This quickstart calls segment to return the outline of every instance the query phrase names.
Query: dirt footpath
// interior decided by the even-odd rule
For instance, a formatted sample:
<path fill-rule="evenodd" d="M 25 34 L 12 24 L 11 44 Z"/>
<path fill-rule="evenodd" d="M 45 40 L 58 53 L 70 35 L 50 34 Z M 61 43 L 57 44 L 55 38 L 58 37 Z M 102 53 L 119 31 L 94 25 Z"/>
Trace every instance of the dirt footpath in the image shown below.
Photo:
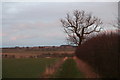
<path fill-rule="evenodd" d="M 62 59 L 56 62 L 55 61 L 55 65 L 54 63 L 53 65 L 46 68 L 44 74 L 43 72 L 42 78 L 50 78 L 50 76 L 54 74 L 60 67 L 64 62 L 64 61 L 68 59 L 68 57 L 66 57 Z"/>
<path fill-rule="evenodd" d="M 99 75 L 94 72 L 93 71 L 91 67 L 83 61 L 77 58 L 78 57 L 73 57 L 73 58 L 77 64 L 78 69 L 82 72 L 84 73 L 82 74 L 84 74 L 86 78 L 100 78 Z"/>

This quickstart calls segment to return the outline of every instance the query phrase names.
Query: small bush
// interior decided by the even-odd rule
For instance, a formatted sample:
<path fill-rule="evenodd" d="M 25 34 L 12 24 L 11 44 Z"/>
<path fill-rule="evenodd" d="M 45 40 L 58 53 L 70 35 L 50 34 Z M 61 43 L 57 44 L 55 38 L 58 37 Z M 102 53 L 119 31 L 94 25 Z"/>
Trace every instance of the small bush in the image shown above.
<path fill-rule="evenodd" d="M 94 37 L 90 39 L 81 45 L 80 45 L 76 51 L 76 56 L 80 59 L 84 61 L 90 65 L 94 70 L 94 71 L 102 77 L 107 78 L 116 78 L 120 77 L 120 53 L 119 48 L 120 50 L 119 43 L 120 35 L 116 33 L 104 34 L 106 33 L 102 34 L 101 34 Z"/>

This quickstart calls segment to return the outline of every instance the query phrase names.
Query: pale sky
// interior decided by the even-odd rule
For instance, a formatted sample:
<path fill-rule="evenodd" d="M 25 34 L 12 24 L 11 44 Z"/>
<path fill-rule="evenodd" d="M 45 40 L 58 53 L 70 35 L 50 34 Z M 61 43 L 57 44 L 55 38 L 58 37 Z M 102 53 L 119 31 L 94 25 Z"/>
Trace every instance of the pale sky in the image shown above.
<path fill-rule="evenodd" d="M 18 46 L 50 46 L 61 45 L 66 44 L 66 35 L 63 31 L 62 24 L 61 26 L 60 19 L 65 17 L 67 12 L 71 13 L 74 10 L 84 10 L 89 13 L 91 13 L 95 16 L 100 18 L 104 23 L 105 29 L 112 29 L 110 24 L 114 21 L 115 21 L 118 14 L 118 3 L 116 2 L 3 2 L 2 5 L 2 34 L 0 34 L 1 37 L 2 35 L 2 45 L 0 45 L 1 46 L 5 47 Z"/>

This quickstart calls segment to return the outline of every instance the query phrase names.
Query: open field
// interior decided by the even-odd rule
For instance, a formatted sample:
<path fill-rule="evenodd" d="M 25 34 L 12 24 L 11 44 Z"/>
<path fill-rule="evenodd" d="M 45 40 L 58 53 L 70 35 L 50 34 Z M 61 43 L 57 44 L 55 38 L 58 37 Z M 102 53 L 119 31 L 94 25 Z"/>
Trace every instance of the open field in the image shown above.
<path fill-rule="evenodd" d="M 28 54 L 33 53 L 31 54 L 35 53 L 34 54 L 49 53 L 73 53 L 75 50 L 75 48 L 41 48 L 43 49 L 39 48 L 3 48 L 2 51 L 2 53 L 15 53 Z"/>
<path fill-rule="evenodd" d="M 27 59 L 3 59 L 2 62 L 3 60 L 2 64 L 3 62 L 2 67 L 3 67 L 2 71 L 3 69 L 2 74 L 3 78 L 40 78 L 41 74 L 44 72 L 45 68 L 51 64 L 52 64 L 61 58 L 40 58 L 34 59 L 36 58 L 30 59 L 31 58 Z"/>
<path fill-rule="evenodd" d="M 59 65 L 58 61 L 59 62 L 61 58 L 36 58 L 38 59 L 33 58 L 25 59 L 21 58 L 23 59 L 3 59 L 3 66 L 2 64 L 3 69 L 2 73 L 3 78 L 43 78 L 43 76 L 42 76 L 46 69 L 47 68 L 51 67 L 49 66 L 54 66 L 54 62 L 55 63 L 57 62 Z M 75 61 L 71 58 L 70 58 L 65 61 L 64 62 L 57 70 L 56 68 L 56 72 L 50 76 L 48 77 L 53 78 L 86 78 L 82 75 L 84 74 L 79 71 Z"/>

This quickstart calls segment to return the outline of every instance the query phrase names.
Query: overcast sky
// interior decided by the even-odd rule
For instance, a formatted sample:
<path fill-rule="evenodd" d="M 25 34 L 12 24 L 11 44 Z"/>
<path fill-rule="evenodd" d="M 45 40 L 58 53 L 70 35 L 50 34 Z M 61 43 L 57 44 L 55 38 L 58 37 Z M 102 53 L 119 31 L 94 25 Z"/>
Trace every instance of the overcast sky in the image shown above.
<path fill-rule="evenodd" d="M 1 37 L 2 35 L 2 43 L 4 44 L 0 45 L 1 46 L 5 47 L 18 46 L 52 46 L 66 44 L 66 35 L 63 31 L 63 29 L 59 20 L 67 15 L 65 14 L 69 12 L 71 13 L 74 10 L 84 10 L 89 13 L 90 12 L 95 16 L 99 17 L 104 22 L 104 26 L 106 26 L 106 29 L 112 29 L 109 24 L 111 24 L 116 18 L 118 14 L 118 7 L 117 2 L 79 2 L 75 2 L 67 3 L 69 2 L 64 3 L 60 2 L 57 3 L 53 2 L 31 2 L 3 2 L 2 5 L 2 34 L 0 34 Z"/>

